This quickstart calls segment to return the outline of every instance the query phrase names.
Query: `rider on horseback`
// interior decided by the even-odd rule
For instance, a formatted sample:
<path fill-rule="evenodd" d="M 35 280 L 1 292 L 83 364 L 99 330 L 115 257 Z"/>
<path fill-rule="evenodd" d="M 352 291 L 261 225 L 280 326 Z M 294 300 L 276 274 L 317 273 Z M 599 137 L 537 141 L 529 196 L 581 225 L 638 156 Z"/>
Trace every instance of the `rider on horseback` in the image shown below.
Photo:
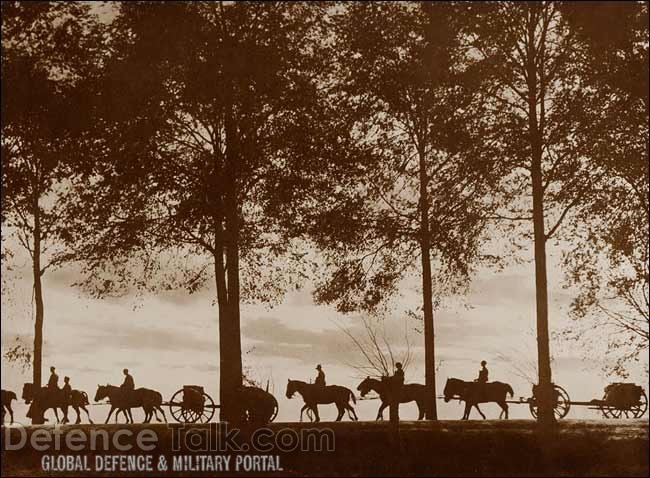
<path fill-rule="evenodd" d="M 134 381 L 133 377 L 129 374 L 129 370 L 125 368 L 124 370 L 123 368 L 123 373 L 125 376 L 124 380 L 120 387 L 125 393 L 132 393 L 135 389 Z"/>
<path fill-rule="evenodd" d="M 316 365 L 316 369 L 318 372 L 317 376 L 314 383 L 315 385 L 324 387 L 326 386 L 325 375 L 320 364 Z"/>
<path fill-rule="evenodd" d="M 54 391 L 58 391 L 60 390 L 58 384 L 58 376 L 55 372 L 55 367 L 51 365 L 50 370 L 51 374 L 48 381 L 47 388 L 50 390 Z"/>
<path fill-rule="evenodd" d="M 483 367 L 479 370 L 479 374 L 478 377 L 476 381 L 483 384 L 488 382 L 488 370 L 486 367 L 487 362 L 484 360 L 482 361 L 481 362 L 481 367 Z"/>
<path fill-rule="evenodd" d="M 72 397 L 72 389 L 70 383 L 70 379 L 67 375 L 64 378 L 64 387 L 63 385 L 62 390 L 64 397 L 64 399 L 66 403 L 71 403 Z"/>
<path fill-rule="evenodd" d="M 474 381 L 478 383 L 477 389 L 478 393 L 478 397 L 484 398 L 486 394 L 486 385 L 488 382 L 488 370 L 486 367 L 487 362 L 483 359 L 481 362 L 481 368 L 479 372 L 478 378 Z"/>
<path fill-rule="evenodd" d="M 396 384 L 399 384 L 400 388 L 404 383 L 404 379 L 405 380 L 403 368 L 402 364 L 399 362 L 395 363 L 396 369 L 394 373 L 393 378 Z"/>

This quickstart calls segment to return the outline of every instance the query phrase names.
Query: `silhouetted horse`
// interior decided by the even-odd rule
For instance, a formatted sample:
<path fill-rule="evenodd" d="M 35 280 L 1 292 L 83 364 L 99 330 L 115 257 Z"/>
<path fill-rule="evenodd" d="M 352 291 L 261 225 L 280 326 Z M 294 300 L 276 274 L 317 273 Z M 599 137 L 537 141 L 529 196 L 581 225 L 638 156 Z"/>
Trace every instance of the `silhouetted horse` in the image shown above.
<path fill-rule="evenodd" d="M 354 409 L 349 403 L 350 399 L 356 405 L 356 398 L 351 390 L 345 387 L 335 385 L 329 386 L 324 386 L 311 384 L 301 381 L 288 379 L 286 393 L 286 398 L 291 399 L 296 392 L 301 395 L 305 403 L 301 413 L 307 408 L 313 410 L 316 422 L 320 421 L 317 405 L 334 403 L 338 410 L 338 415 L 335 421 L 340 421 L 346 410 L 351 419 L 356 421 L 358 418 Z"/>
<path fill-rule="evenodd" d="M 444 398 L 445 402 L 449 402 L 453 397 L 465 401 L 465 411 L 462 419 L 467 421 L 472 407 L 476 408 L 484 420 L 486 418 L 478 406 L 479 403 L 495 402 L 503 409 L 499 417 L 500 419 L 505 412 L 505 418 L 508 419 L 508 406 L 506 402 L 506 395 L 508 394 L 512 397 L 514 393 L 512 388 L 509 384 L 500 382 L 494 382 L 482 384 L 475 382 L 468 382 L 454 378 L 448 378 L 444 391 Z"/>
<path fill-rule="evenodd" d="M 162 395 L 157 391 L 144 388 L 135 389 L 132 393 L 126 393 L 120 387 L 108 385 L 99 385 L 94 399 L 96 402 L 108 398 L 111 405 L 111 408 L 105 422 L 107 424 L 114 410 L 122 411 L 127 419 L 127 423 L 134 423 L 130 408 L 135 408 L 142 407 L 145 412 L 145 418 L 144 423 L 149 423 L 154 413 L 159 422 L 157 411 L 161 412 L 164 420 L 166 423 L 166 416 L 161 407 L 162 403 Z"/>
<path fill-rule="evenodd" d="M 89 402 L 86 392 L 77 389 L 72 390 L 69 402 L 62 390 L 52 390 L 46 387 L 41 387 L 39 390 L 34 387 L 32 383 L 25 383 L 23 387 L 22 397 L 30 407 L 26 415 L 28 418 L 44 420 L 45 411 L 50 408 L 54 411 L 57 423 L 60 422 L 57 409 L 61 409 L 63 413 L 63 419 L 62 423 L 68 423 L 68 407 L 71 406 L 75 411 L 77 415 L 76 424 L 81 423 L 80 413 L 79 409 L 84 410 L 90 423 L 93 423 L 89 416 L 89 412 L 86 406 Z"/>
<path fill-rule="evenodd" d="M 357 389 L 363 397 L 372 390 L 378 393 L 382 402 L 379 408 L 377 415 L 376 420 L 383 420 L 383 411 L 390 405 L 389 400 L 389 396 L 388 383 L 383 381 L 367 377 L 358 385 Z M 421 384 L 412 383 L 402 385 L 400 392 L 400 403 L 406 403 L 416 401 L 419 412 L 418 420 L 423 420 L 425 415 L 426 393 L 426 387 Z"/>
<path fill-rule="evenodd" d="M 17 396 L 16 396 L 15 392 L 7 390 L 1 389 L 2 415 L 2 424 L 4 424 L 4 419 L 7 411 L 10 415 L 10 424 L 13 424 L 14 420 L 14 416 L 13 411 L 11 404 L 12 400 L 17 400 Z"/>

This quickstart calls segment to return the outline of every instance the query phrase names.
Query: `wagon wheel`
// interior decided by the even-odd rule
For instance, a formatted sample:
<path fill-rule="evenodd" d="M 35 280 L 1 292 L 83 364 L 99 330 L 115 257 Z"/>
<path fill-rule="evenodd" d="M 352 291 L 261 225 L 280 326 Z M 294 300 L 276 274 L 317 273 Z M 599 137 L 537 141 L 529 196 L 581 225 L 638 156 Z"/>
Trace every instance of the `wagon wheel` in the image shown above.
<path fill-rule="evenodd" d="M 644 415 L 648 408 L 648 399 L 644 391 L 642 391 L 641 396 L 638 403 L 629 408 L 633 418 L 640 418 Z"/>
<path fill-rule="evenodd" d="M 185 423 L 189 421 L 188 420 L 185 415 L 185 410 L 183 406 L 182 398 L 183 390 L 181 389 L 174 394 L 169 402 L 169 409 L 172 416 L 175 420 L 181 423 Z"/>
<path fill-rule="evenodd" d="M 277 416 L 279 408 L 277 400 L 273 396 L 274 402 L 274 408 L 273 412 L 268 421 L 269 421 L 269 423 L 274 421 L 274 420 Z"/>
<path fill-rule="evenodd" d="M 604 399 L 603 402 L 599 407 L 600 410 L 604 418 L 614 418 L 612 414 L 612 413 L 614 409 L 604 404 Z"/>
<path fill-rule="evenodd" d="M 569 412 L 570 408 L 570 399 L 567 392 L 563 388 L 558 385 L 553 384 L 553 386 L 558 395 L 557 400 L 554 406 L 554 412 L 556 419 L 561 419 L 567 416 Z M 531 397 L 528 401 L 531 414 L 536 419 L 538 415 L 538 405 L 535 397 Z"/>
<path fill-rule="evenodd" d="M 214 415 L 215 411 L 215 405 L 213 400 L 207 393 L 203 392 L 204 404 L 201 413 L 198 413 L 198 411 L 192 411 L 196 416 L 195 422 L 197 421 L 200 423 L 206 423 L 210 422 Z"/>

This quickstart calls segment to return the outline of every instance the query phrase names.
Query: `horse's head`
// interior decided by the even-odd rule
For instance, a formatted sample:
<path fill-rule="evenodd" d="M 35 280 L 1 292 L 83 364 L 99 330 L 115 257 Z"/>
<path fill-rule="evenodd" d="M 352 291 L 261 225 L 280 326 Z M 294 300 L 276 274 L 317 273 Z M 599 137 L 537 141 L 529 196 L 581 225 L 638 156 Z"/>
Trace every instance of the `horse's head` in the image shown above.
<path fill-rule="evenodd" d="M 360 393 L 361 397 L 363 397 L 369 393 L 373 388 L 373 380 L 369 377 L 368 377 L 362 381 L 358 386 L 357 389 Z"/>
<path fill-rule="evenodd" d="M 297 391 L 297 382 L 293 380 L 289 379 L 287 384 L 286 393 L 286 397 L 290 400 Z"/>
<path fill-rule="evenodd" d="M 94 399 L 95 402 L 101 401 L 109 396 L 109 388 L 108 384 L 103 386 L 98 384 L 98 386 Z"/>
<path fill-rule="evenodd" d="M 22 393 L 22 398 L 25 402 L 27 404 L 31 403 L 35 397 L 35 388 L 33 384 L 31 383 L 24 383 Z"/>
<path fill-rule="evenodd" d="M 452 378 L 448 378 L 443 393 L 445 402 L 448 402 L 457 395 L 460 395 L 461 391 L 462 391 L 460 386 L 462 382 L 457 379 Z"/>

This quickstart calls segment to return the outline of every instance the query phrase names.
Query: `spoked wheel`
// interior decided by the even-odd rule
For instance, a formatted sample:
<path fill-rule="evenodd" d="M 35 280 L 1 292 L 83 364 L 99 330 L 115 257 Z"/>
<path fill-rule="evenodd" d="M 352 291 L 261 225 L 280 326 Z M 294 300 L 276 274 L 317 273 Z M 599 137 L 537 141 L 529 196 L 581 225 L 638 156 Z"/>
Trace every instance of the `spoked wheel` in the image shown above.
<path fill-rule="evenodd" d="M 184 423 L 188 422 L 185 416 L 185 412 L 186 410 L 183 406 L 183 400 L 182 402 L 183 394 L 183 390 L 178 390 L 172 397 L 169 403 L 169 409 L 172 416 L 177 422 Z"/>
<path fill-rule="evenodd" d="M 201 410 L 192 411 L 197 417 L 195 421 L 201 423 L 206 423 L 210 422 L 214 415 L 215 411 L 215 405 L 213 399 L 207 394 L 203 392 L 204 404 Z"/>
<path fill-rule="evenodd" d="M 272 414 L 270 418 L 269 417 L 269 422 L 273 422 L 277 416 L 279 408 L 277 400 L 273 396 L 274 402 L 274 409 Z"/>
<path fill-rule="evenodd" d="M 184 390 L 178 390 L 172 397 L 169 403 L 170 412 L 176 421 L 183 423 L 208 423 L 213 417 L 216 409 L 213 399 L 207 394 L 202 392 L 202 405 L 193 407 L 188 407 L 184 400 Z"/>
<path fill-rule="evenodd" d="M 554 413 L 556 419 L 562 419 L 568 415 L 570 408 L 570 399 L 568 393 L 561 387 L 554 384 L 553 386 L 557 395 L 557 399 L 554 405 Z M 528 401 L 531 414 L 534 418 L 538 418 L 538 404 L 536 398 L 534 397 Z"/>
<path fill-rule="evenodd" d="M 604 405 L 599 408 L 605 418 L 609 418 L 616 419 L 621 418 L 625 413 L 628 417 L 629 415 L 627 410 L 620 409 L 605 405 Z"/>
<path fill-rule="evenodd" d="M 646 412 L 648 408 L 648 399 L 644 391 L 642 391 L 641 396 L 638 403 L 631 407 L 630 410 L 633 418 L 641 418 Z"/>

